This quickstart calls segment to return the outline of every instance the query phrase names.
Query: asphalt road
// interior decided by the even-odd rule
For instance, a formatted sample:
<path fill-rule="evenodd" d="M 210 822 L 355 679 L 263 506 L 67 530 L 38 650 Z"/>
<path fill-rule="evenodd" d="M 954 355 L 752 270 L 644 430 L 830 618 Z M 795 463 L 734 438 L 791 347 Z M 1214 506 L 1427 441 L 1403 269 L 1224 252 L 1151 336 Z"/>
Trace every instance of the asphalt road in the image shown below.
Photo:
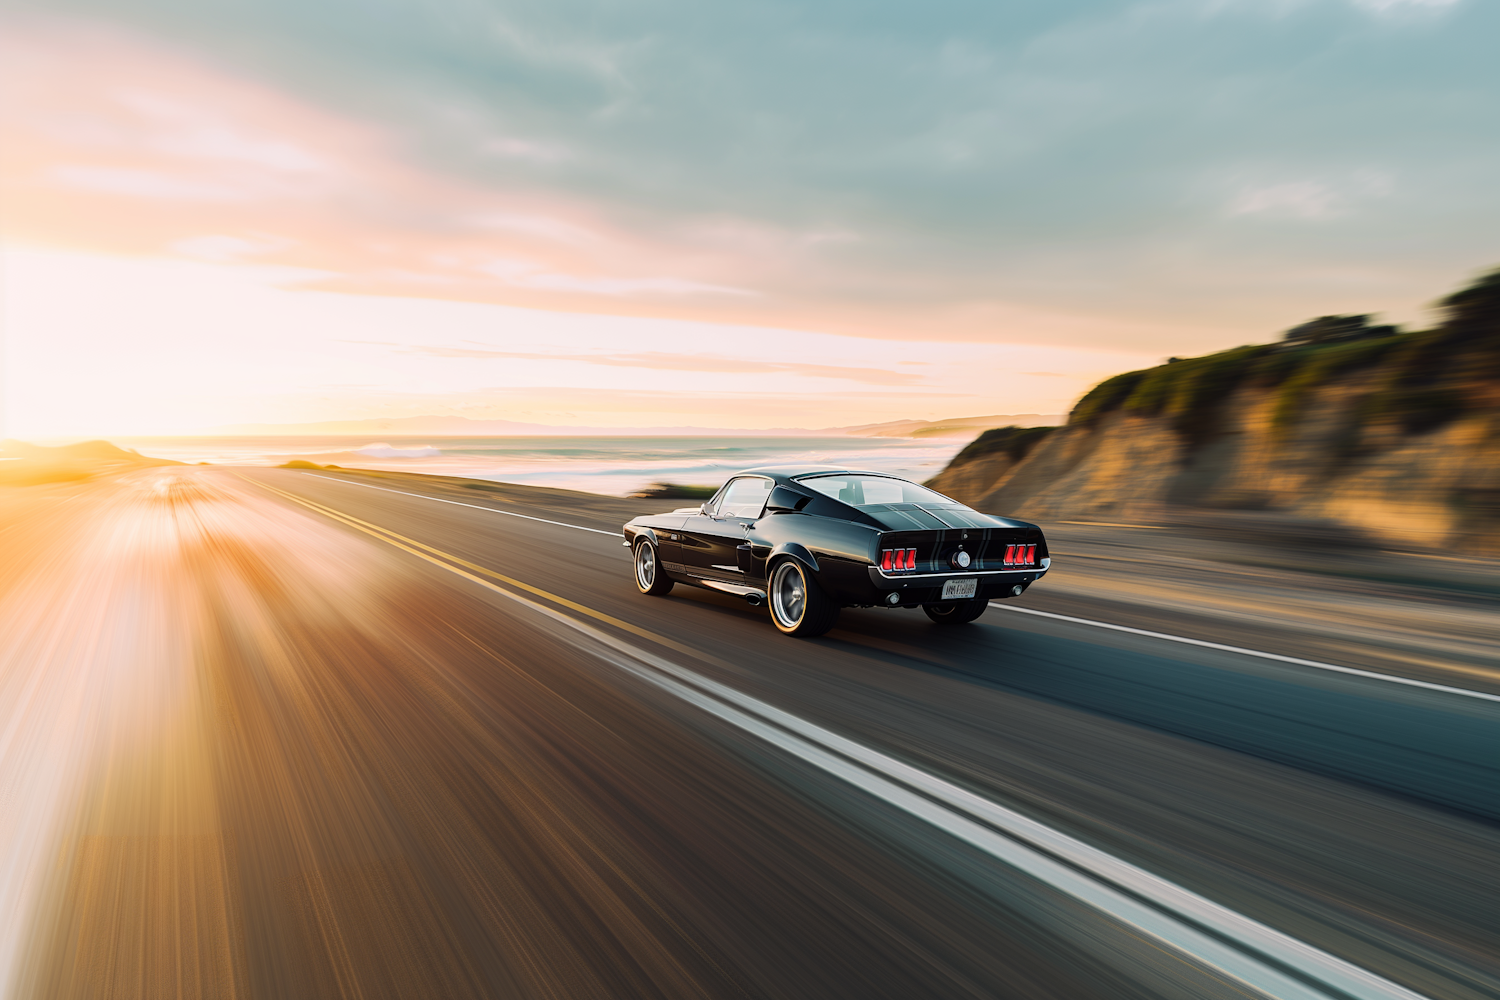
<path fill-rule="evenodd" d="M 278 470 L 182 469 L 10 493 L 0 500 L 0 846 L 0 973 L 12 997 L 792 997 L 1500 996 L 1500 702 L 997 609 L 969 627 L 942 629 L 915 611 L 848 610 L 830 636 L 801 642 L 778 635 L 761 608 L 681 585 L 664 599 L 638 595 L 618 536 L 620 501 Z M 1182 633 L 1306 658 L 1313 624 L 1262 617 L 1216 638 L 1206 618 L 1182 622 Z M 1489 694 L 1481 678 L 1419 670 L 1408 675 Z M 1386 673 L 1401 657 L 1388 651 L 1361 665 Z M 1017 605 L 1042 610 L 1049 577 Z M 1146 627 L 1173 632 L 1165 611 Z"/>

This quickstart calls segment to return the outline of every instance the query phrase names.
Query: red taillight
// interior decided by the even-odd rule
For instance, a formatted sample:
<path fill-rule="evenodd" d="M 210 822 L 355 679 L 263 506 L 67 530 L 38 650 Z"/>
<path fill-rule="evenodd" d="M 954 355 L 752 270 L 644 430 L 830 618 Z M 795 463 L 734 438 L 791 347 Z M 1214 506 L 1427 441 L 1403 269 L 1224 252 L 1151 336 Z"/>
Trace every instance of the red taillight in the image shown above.
<path fill-rule="evenodd" d="M 1004 564 L 1010 566 L 1027 566 L 1034 565 L 1036 561 L 1036 545 L 1018 544 L 1006 545 L 1005 553 L 1003 559 Z"/>
<path fill-rule="evenodd" d="M 880 567 L 885 572 L 893 571 L 914 570 L 916 566 L 916 549 L 883 549 Z"/>

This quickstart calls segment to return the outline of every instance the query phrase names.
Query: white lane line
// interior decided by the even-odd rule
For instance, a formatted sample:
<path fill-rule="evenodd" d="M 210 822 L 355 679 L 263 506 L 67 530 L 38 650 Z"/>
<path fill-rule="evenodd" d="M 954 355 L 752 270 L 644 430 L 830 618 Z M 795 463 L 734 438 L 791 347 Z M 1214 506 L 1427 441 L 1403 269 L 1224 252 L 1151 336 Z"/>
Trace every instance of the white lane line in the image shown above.
<path fill-rule="evenodd" d="M 623 656 L 609 662 L 967 842 L 1006 863 L 1112 917 L 1198 963 L 1206 965 L 1264 995 L 1289 1000 L 1333 1000 L 1331 996 L 1277 969 L 1274 962 L 1357 1000 L 1424 1000 L 1422 995 L 1256 921 L 1072 837 L 942 779 L 710 679 L 573 618 L 443 562 L 428 560 L 588 637 Z"/>
<path fill-rule="evenodd" d="M 477 509 L 493 513 L 541 522 L 614 537 L 621 537 L 621 533 L 596 529 L 498 509 L 485 506 L 455 501 L 414 493 L 375 486 L 368 484 L 310 473 L 302 473 L 305 475 L 346 484 L 430 500 L 438 502 Z"/>
<path fill-rule="evenodd" d="M 1009 612 L 1025 614 L 1221 651 L 1251 656 L 1308 667 L 1489 701 L 1500 702 L 1500 695 L 1434 683 L 1415 679 L 1310 660 L 1130 627 L 991 602 L 991 607 Z"/>

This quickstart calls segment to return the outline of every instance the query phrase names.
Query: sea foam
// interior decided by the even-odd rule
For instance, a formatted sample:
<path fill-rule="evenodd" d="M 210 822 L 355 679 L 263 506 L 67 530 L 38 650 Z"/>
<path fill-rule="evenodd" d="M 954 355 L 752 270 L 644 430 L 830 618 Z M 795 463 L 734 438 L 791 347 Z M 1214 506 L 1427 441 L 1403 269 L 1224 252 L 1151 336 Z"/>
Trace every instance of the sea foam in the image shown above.
<path fill-rule="evenodd" d="M 423 446 L 415 448 L 396 448 L 384 442 L 379 442 L 356 449 L 356 454 L 377 458 L 419 458 L 438 457 L 443 453 L 438 449 L 430 446 Z"/>

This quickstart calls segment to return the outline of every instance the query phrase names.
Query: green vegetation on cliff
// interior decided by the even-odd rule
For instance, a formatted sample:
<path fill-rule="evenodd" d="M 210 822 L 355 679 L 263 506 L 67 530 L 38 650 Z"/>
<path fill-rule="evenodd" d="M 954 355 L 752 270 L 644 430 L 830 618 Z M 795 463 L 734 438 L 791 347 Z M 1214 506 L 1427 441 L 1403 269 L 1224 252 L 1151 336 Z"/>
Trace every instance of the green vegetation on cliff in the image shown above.
<path fill-rule="evenodd" d="M 1069 426 L 1093 427 L 1108 412 L 1121 411 L 1146 416 L 1170 416 L 1177 430 L 1193 441 L 1199 441 L 1213 430 L 1216 406 L 1253 370 L 1253 363 L 1274 348 L 1263 346 L 1245 346 L 1195 359 L 1175 359 L 1155 368 L 1122 374 L 1102 382 L 1080 400 L 1069 417 Z"/>
<path fill-rule="evenodd" d="M 1298 422 L 1306 396 L 1315 388 L 1358 370 L 1379 367 L 1379 386 L 1359 409 L 1358 426 L 1349 429 L 1354 438 L 1363 426 L 1389 420 L 1410 434 L 1434 430 L 1469 412 L 1496 405 L 1496 383 L 1500 381 L 1500 269 L 1442 300 L 1443 322 L 1432 330 L 1406 333 L 1393 326 L 1371 325 L 1368 316 L 1323 316 L 1291 329 L 1278 344 L 1244 346 L 1193 359 L 1173 359 L 1158 367 L 1117 375 L 1102 382 L 1082 397 L 1069 415 L 1068 426 L 1090 428 L 1111 412 L 1168 417 L 1190 445 L 1201 445 L 1217 431 L 1219 405 L 1242 384 L 1277 389 L 1272 425 L 1283 436 Z"/>
<path fill-rule="evenodd" d="M 1058 428 L 1052 427 L 1030 427 L 1006 426 L 985 431 L 958 453 L 952 461 L 957 462 L 972 460 L 983 456 L 1002 452 L 1018 463 L 1039 443 Z"/>
<path fill-rule="evenodd" d="M 1380 362 L 1395 348 L 1409 340 L 1412 335 L 1398 332 L 1369 340 L 1323 346 L 1308 346 L 1293 352 L 1287 352 L 1275 360 L 1286 365 L 1258 373 L 1260 382 L 1280 385 L 1273 417 L 1273 426 L 1283 434 L 1297 422 L 1305 396 L 1312 390 L 1338 376 Z"/>

